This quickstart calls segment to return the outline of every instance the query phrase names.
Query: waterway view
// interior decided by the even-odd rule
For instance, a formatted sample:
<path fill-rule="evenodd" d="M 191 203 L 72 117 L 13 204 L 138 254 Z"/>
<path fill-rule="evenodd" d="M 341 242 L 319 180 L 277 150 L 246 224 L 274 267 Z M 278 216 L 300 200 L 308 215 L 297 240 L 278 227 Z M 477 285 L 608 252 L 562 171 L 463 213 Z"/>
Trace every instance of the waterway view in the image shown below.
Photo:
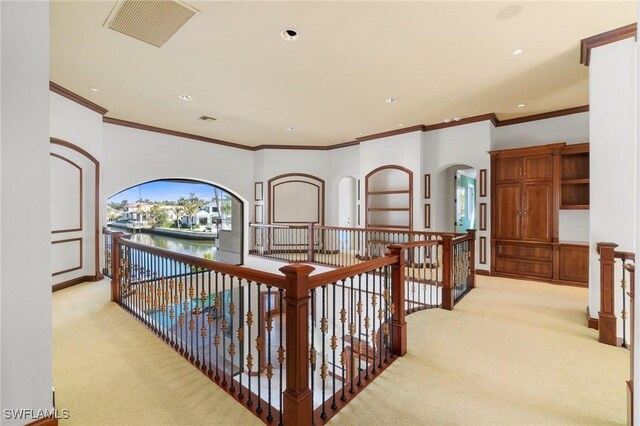
<path fill-rule="evenodd" d="M 142 233 L 134 233 L 131 238 L 131 240 L 160 248 L 169 250 L 202 258 L 206 253 L 210 253 L 215 260 L 216 248 L 216 241 L 209 241 L 189 240 L 152 234 Z"/>

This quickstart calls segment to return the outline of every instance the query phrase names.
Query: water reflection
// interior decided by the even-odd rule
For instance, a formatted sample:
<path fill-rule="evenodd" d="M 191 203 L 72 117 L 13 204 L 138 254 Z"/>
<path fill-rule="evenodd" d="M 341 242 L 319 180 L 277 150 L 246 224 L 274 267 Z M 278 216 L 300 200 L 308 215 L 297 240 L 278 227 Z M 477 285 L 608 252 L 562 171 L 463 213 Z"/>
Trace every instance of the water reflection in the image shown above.
<path fill-rule="evenodd" d="M 202 258 L 205 253 L 210 253 L 215 260 L 216 248 L 216 243 L 213 241 L 209 241 L 189 240 L 152 234 L 137 233 L 132 235 L 131 240 L 160 248 L 169 250 Z"/>

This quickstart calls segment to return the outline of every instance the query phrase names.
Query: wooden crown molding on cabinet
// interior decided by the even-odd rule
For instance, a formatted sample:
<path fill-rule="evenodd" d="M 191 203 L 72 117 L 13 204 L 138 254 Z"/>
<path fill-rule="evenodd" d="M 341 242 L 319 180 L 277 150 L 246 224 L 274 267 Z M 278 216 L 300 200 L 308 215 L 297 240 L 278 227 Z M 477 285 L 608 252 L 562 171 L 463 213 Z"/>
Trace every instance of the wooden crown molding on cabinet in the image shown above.
<path fill-rule="evenodd" d="M 637 33 L 637 23 L 633 23 L 628 25 L 592 36 L 581 40 L 581 48 L 580 63 L 586 66 L 590 64 L 591 49 L 632 37 L 636 37 Z"/>
<path fill-rule="evenodd" d="M 51 91 L 64 97 L 83 106 L 96 112 L 104 116 L 108 111 L 106 108 L 102 107 L 75 93 L 55 83 L 50 81 L 49 85 L 50 91 Z"/>

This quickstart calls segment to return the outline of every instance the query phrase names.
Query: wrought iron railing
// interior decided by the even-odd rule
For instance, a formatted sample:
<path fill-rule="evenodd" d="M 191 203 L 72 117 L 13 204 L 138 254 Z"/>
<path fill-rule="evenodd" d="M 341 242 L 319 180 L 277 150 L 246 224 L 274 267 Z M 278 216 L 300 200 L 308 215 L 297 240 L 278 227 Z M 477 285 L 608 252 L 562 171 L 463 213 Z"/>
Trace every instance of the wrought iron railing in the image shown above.
<path fill-rule="evenodd" d="M 107 233 L 111 255 L 112 300 L 119 304 L 197 368 L 265 422 L 289 425 L 324 423 L 388 366 L 395 358 L 406 354 L 405 289 L 405 261 L 411 248 L 396 245 L 384 256 L 313 276 L 314 267 L 294 263 L 283 267 L 279 275 L 202 259 L 130 241 L 120 232 Z"/>
<path fill-rule="evenodd" d="M 630 378 L 627 382 L 628 424 L 634 424 L 633 396 L 634 390 L 634 350 L 635 343 L 633 339 L 635 326 L 634 317 L 635 271 L 635 253 L 614 250 L 618 247 L 617 243 L 603 243 L 597 243 L 597 251 L 600 257 L 600 307 L 598 318 L 599 341 L 606 344 L 625 347 L 630 350 Z M 616 286 L 619 278 L 620 285 Z M 619 312 L 620 318 L 615 314 Z"/>
<path fill-rule="evenodd" d="M 446 309 L 451 309 L 475 284 L 475 230 L 469 230 L 466 234 L 393 230 L 373 228 L 351 228 L 320 226 L 312 224 L 291 226 L 285 225 L 250 224 L 251 237 L 250 254 L 291 262 L 304 262 L 317 263 L 337 267 L 347 267 L 385 256 L 390 245 L 399 244 L 404 246 L 405 292 L 405 306 L 409 312 L 441 306 Z M 452 289 L 452 294 L 443 294 L 443 288 Z"/>

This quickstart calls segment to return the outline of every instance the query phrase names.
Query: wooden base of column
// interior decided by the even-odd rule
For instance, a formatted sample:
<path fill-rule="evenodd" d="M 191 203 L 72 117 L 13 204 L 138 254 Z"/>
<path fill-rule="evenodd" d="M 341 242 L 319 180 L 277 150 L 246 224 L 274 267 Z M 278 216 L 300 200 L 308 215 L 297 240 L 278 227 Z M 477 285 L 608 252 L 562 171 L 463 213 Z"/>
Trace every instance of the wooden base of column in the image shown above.
<path fill-rule="evenodd" d="M 283 415 L 283 424 L 290 425 L 311 426 L 313 418 L 313 395 L 310 389 L 309 389 L 296 396 L 290 393 L 286 389 L 283 393 L 283 406 L 284 410 Z"/>
<path fill-rule="evenodd" d="M 392 353 L 397 356 L 404 356 L 407 352 L 407 332 L 406 321 L 404 324 L 396 323 L 393 324 L 393 334 L 392 349 Z"/>
<path fill-rule="evenodd" d="M 615 315 L 599 312 L 599 319 L 598 323 L 599 327 L 599 342 L 610 345 L 617 346 L 618 341 L 616 333 L 617 325 L 617 321 Z"/>

